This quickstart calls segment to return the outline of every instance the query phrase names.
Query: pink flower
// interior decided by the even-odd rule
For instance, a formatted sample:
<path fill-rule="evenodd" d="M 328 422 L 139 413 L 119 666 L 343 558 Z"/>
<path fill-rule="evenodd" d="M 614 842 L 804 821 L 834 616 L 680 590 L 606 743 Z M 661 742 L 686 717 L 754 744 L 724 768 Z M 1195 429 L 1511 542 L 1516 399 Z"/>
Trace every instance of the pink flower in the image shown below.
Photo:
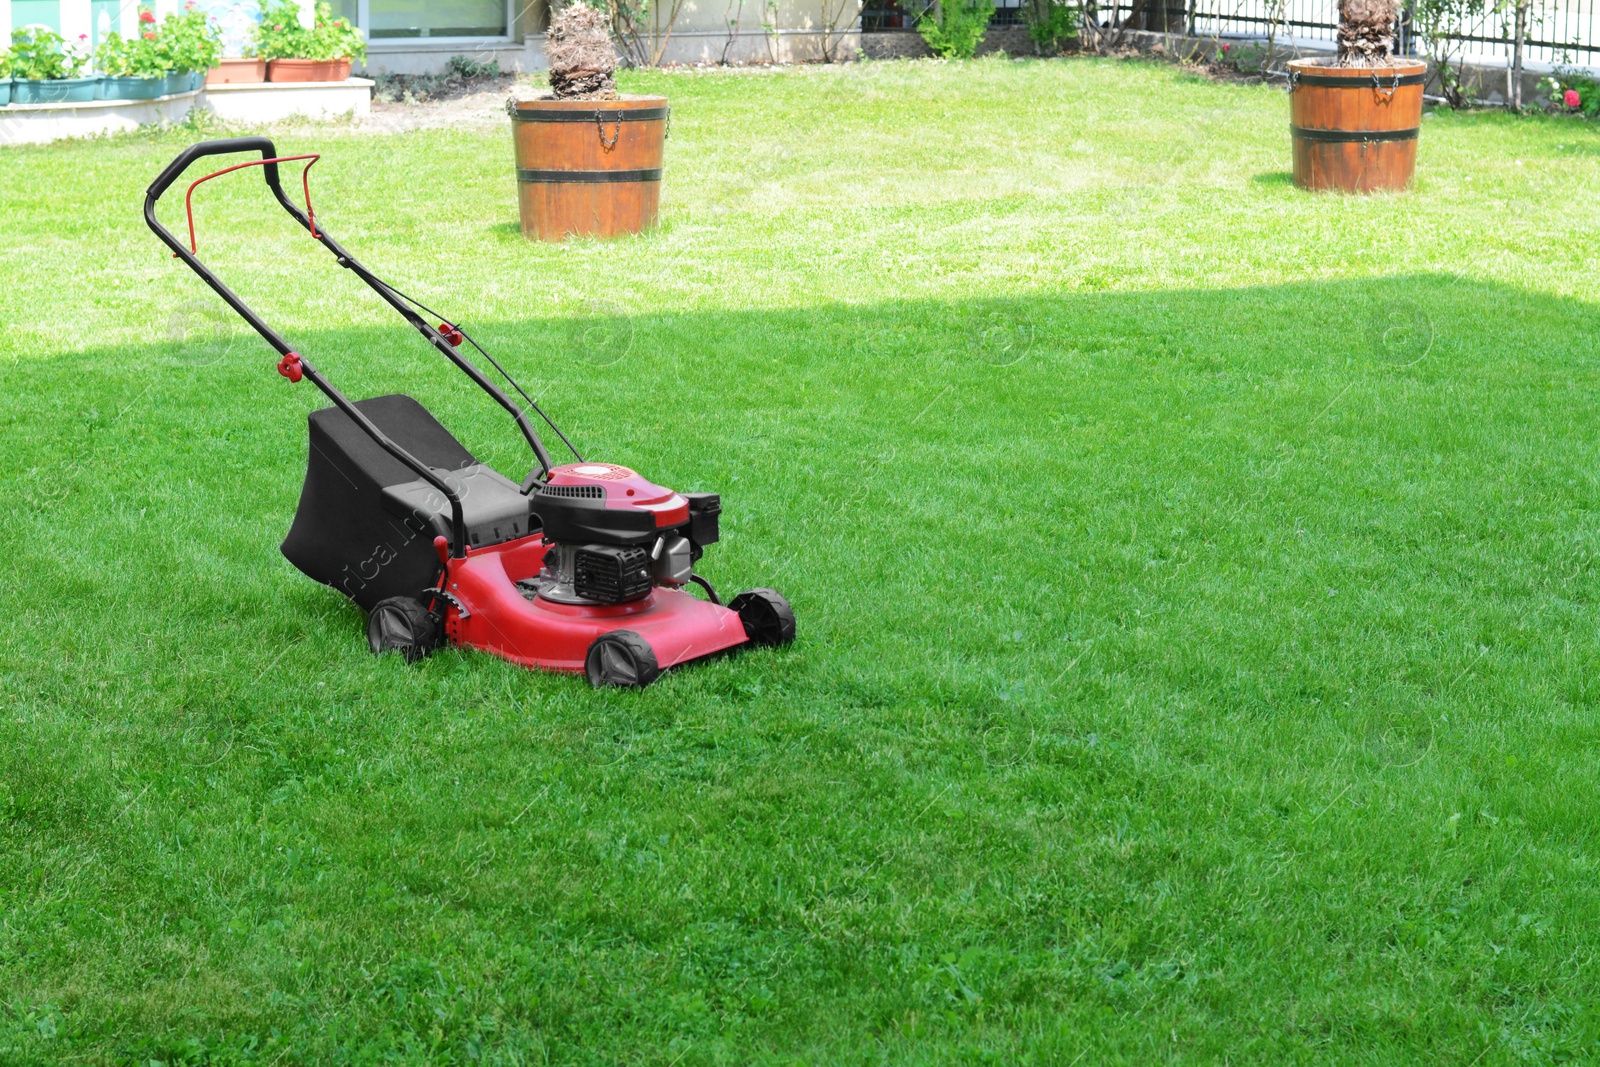
<path fill-rule="evenodd" d="M 1581 102 L 1581 98 L 1578 92 L 1569 88 L 1563 95 L 1563 100 L 1567 107 L 1575 109 L 1579 107 Z"/>
<path fill-rule="evenodd" d="M 1222 47 L 1222 51 L 1227 52 L 1231 47 L 1231 45 L 1225 44 Z"/>
<path fill-rule="evenodd" d="M 80 34 L 78 40 L 88 40 L 88 35 L 86 34 Z"/>
<path fill-rule="evenodd" d="M 155 15 L 150 10 L 142 10 L 139 14 L 139 21 L 147 23 L 154 23 L 156 19 Z"/>

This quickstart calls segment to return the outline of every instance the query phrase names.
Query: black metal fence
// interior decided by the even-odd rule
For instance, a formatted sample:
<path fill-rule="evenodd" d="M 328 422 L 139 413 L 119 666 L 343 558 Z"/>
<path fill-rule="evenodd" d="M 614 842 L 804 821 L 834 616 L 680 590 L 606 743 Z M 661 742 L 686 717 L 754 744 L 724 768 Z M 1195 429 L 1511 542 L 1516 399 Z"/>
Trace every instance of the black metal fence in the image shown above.
<path fill-rule="evenodd" d="M 1337 0 L 1160 0 L 1111 0 L 1092 8 L 1102 26 L 1184 33 L 1198 37 L 1265 37 L 1270 34 L 1285 44 L 1334 41 L 1337 27 Z M 1600 0 L 1536 0 L 1529 13 L 1523 53 L 1525 62 L 1600 66 Z M 1497 11 L 1485 0 L 1478 15 L 1444 34 L 1468 59 L 1508 61 L 1513 49 L 1513 13 Z M 909 10 L 921 10 L 914 0 L 912 4 L 876 4 L 862 11 L 862 29 L 866 32 L 910 29 L 915 21 Z M 1023 0 L 998 0 L 992 27 L 1023 24 Z M 1407 23 L 1400 28 L 1403 50 L 1412 55 L 1427 50 L 1428 41 L 1417 38 Z"/>
<path fill-rule="evenodd" d="M 1199 37 L 1265 37 L 1270 33 L 1285 44 L 1334 41 L 1337 28 L 1337 0 L 1235 0 L 1221 4 L 1196 0 L 1183 8 L 1174 0 L 1114 0 L 1098 7 L 1102 25 L 1187 33 Z M 1588 66 L 1600 63 L 1600 0 L 1535 0 L 1529 11 L 1524 40 L 1523 61 Z M 1442 35 L 1470 59 L 1507 61 L 1513 52 L 1513 11 L 1500 12 L 1485 1 L 1476 15 Z M 1428 42 L 1415 32 L 1408 18 L 1399 29 L 1403 51 L 1413 55 L 1427 50 Z"/>

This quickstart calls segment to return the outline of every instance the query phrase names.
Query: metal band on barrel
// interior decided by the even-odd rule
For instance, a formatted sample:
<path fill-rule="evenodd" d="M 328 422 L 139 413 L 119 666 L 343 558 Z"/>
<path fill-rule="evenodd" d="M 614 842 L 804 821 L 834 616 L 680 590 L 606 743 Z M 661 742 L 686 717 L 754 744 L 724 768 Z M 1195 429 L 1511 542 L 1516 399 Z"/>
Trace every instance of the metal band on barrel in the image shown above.
<path fill-rule="evenodd" d="M 1414 140 L 1418 138 L 1419 128 L 1385 130 L 1330 130 L 1290 126 L 1293 138 L 1310 141 L 1330 143 L 1360 143 Z"/>
<path fill-rule="evenodd" d="M 579 170 L 540 170 L 518 169 L 517 176 L 519 181 L 534 183 L 607 183 L 660 181 L 663 173 L 662 167 L 648 169 L 589 171 Z"/>
<path fill-rule="evenodd" d="M 596 122 L 611 123 L 629 121 L 650 121 L 667 119 L 670 108 L 666 107 L 588 110 L 584 109 L 525 109 L 512 106 L 509 110 L 513 117 L 519 120 L 534 122 Z"/>
<path fill-rule="evenodd" d="M 1297 72 L 1294 81 L 1298 86 L 1358 88 L 1374 89 L 1374 84 L 1369 76 L 1345 77 Z M 1425 74 L 1419 73 L 1395 77 L 1380 74 L 1381 88 L 1387 90 L 1397 87 L 1412 85 L 1421 85 L 1425 83 Z"/>

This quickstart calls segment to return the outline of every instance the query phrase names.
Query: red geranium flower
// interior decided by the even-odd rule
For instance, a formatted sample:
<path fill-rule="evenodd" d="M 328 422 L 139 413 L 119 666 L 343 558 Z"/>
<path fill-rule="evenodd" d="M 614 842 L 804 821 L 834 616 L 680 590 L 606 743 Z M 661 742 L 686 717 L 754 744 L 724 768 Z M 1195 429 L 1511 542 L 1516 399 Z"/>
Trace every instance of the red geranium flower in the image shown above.
<path fill-rule="evenodd" d="M 156 33 L 147 31 L 142 34 L 143 39 L 150 40 L 154 40 L 158 37 Z"/>
<path fill-rule="evenodd" d="M 154 13 L 148 10 L 143 10 L 138 14 L 139 21 L 147 23 L 154 23 L 156 20 Z"/>
<path fill-rule="evenodd" d="M 1581 102 L 1581 98 L 1578 92 L 1571 89 L 1567 89 L 1562 97 L 1567 107 L 1575 109 L 1579 107 Z"/>

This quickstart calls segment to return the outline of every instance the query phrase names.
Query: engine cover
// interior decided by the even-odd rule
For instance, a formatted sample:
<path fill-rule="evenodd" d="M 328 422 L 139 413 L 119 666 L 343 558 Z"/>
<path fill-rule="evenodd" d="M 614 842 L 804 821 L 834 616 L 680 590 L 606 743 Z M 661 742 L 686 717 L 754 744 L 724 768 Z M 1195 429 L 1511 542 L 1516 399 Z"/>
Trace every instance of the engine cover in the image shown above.
<path fill-rule="evenodd" d="M 571 463 L 552 468 L 547 482 L 532 495 L 530 506 L 541 522 L 546 540 L 570 544 L 606 544 L 651 547 L 660 532 L 690 521 L 690 500 L 669 489 L 653 484 L 626 467 L 602 463 Z"/>

